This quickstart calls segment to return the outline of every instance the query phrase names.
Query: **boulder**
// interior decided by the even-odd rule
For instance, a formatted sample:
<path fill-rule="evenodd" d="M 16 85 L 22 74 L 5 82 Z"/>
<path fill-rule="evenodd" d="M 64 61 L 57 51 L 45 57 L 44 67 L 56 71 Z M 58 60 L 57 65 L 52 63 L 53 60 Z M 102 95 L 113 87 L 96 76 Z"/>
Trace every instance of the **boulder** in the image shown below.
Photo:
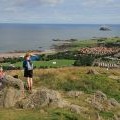
<path fill-rule="evenodd" d="M 21 98 L 20 91 L 11 87 L 7 89 L 6 88 L 6 92 L 4 96 L 3 103 L 3 107 L 6 108 L 14 107 L 14 106 L 18 100 L 19 101 Z"/>
<path fill-rule="evenodd" d="M 96 91 L 95 95 L 95 99 L 96 99 L 101 102 L 102 101 L 107 100 L 107 97 L 105 93 L 104 95 L 104 93 L 100 91 Z"/>
<path fill-rule="evenodd" d="M 77 98 L 84 94 L 82 91 L 70 91 L 66 94 L 70 97 L 74 97 Z"/>
<path fill-rule="evenodd" d="M 4 86 L 2 90 L 0 90 L 0 107 L 1 107 L 7 108 L 14 107 L 14 105 L 15 105 L 17 101 L 21 100 L 23 96 L 21 95 L 23 95 L 24 85 L 22 81 L 22 80 L 11 77 L 13 76 L 6 75 L 2 81 L 3 81 L 3 84 Z"/>
<path fill-rule="evenodd" d="M 80 106 L 76 105 L 71 105 L 70 107 L 71 111 L 76 113 L 79 114 L 81 113 Z"/>
<path fill-rule="evenodd" d="M 85 99 L 86 102 L 92 105 L 95 109 L 100 111 L 104 111 L 105 107 L 104 106 L 104 102 L 108 101 L 107 100 L 107 96 L 103 93 L 100 91 L 95 91 L 97 92 L 93 94 L 95 95 L 91 95 Z"/>
<path fill-rule="evenodd" d="M 41 108 L 45 106 L 50 106 L 50 105 L 58 107 L 64 107 L 68 105 L 68 102 L 64 101 L 66 100 L 63 100 L 59 92 L 45 88 L 41 88 L 41 89 L 36 90 L 36 92 L 32 94 L 26 99 L 19 102 L 17 103 L 21 105 L 18 105 L 18 106 L 23 106 L 21 107 L 26 109 L 29 108 Z M 22 103 L 22 105 L 20 104 Z"/>
<path fill-rule="evenodd" d="M 112 98 L 108 100 L 108 103 L 114 107 L 120 107 L 120 103 L 119 103 L 113 98 Z"/>
<path fill-rule="evenodd" d="M 88 111 L 87 110 L 87 109 L 78 105 L 72 104 L 71 105 L 68 101 L 64 100 L 58 91 L 52 90 L 46 88 L 42 88 L 35 91 L 35 92 L 26 99 L 24 99 L 21 101 L 17 102 L 16 106 L 20 108 L 27 109 L 36 109 L 34 108 L 40 109 L 47 106 L 51 107 L 66 108 L 70 109 L 73 112 L 75 112 L 79 114 L 82 112 Z"/>
<path fill-rule="evenodd" d="M 93 102 L 92 104 L 95 109 L 100 111 L 104 111 L 104 109 L 103 105 L 98 102 Z"/>
<path fill-rule="evenodd" d="M 69 107 L 71 111 L 76 113 L 79 114 L 82 112 L 84 112 L 88 111 L 88 109 L 84 107 L 80 107 L 82 106 L 72 104 L 72 105 L 69 106 Z"/>
<path fill-rule="evenodd" d="M 40 109 L 47 106 L 50 107 L 68 108 L 69 109 L 74 112 L 79 113 L 87 111 L 87 109 L 78 105 L 72 104 L 67 101 L 66 100 L 62 98 L 61 94 L 57 91 L 45 88 L 42 88 L 44 87 L 35 90 L 34 89 L 32 94 L 28 94 L 24 100 L 22 97 L 23 92 L 24 88 L 24 85 L 22 81 L 22 80 L 14 78 L 10 76 L 6 75 L 3 81 L 5 85 L 5 86 L 0 92 L 0 107 L 5 108 L 11 108 L 11 107 L 27 109 L 37 109 L 41 108 Z M 74 91 L 72 91 L 68 94 L 76 97 L 81 96 L 82 92 Z"/>
<path fill-rule="evenodd" d="M 5 75 L 4 79 L 3 80 L 4 84 L 8 86 L 13 86 L 11 87 L 18 88 L 20 90 L 24 90 L 24 85 L 22 80 L 15 78 L 9 75 Z"/>

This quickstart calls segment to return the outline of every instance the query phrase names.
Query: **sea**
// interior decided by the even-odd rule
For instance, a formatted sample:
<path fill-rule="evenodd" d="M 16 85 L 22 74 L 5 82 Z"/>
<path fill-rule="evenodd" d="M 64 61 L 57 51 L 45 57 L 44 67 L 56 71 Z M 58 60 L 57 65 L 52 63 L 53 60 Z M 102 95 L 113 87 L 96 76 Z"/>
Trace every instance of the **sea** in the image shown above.
<path fill-rule="evenodd" d="M 98 29 L 102 26 L 99 24 L 22 24 L 0 23 L 0 52 L 5 52 L 26 50 L 47 50 L 51 49 L 53 44 L 57 44 L 58 43 L 52 40 L 54 39 L 58 39 L 62 40 L 75 39 L 82 40 L 91 39 L 95 37 L 120 37 L 120 24 L 112 24 L 106 25 L 112 30 L 108 31 L 101 31 Z"/>

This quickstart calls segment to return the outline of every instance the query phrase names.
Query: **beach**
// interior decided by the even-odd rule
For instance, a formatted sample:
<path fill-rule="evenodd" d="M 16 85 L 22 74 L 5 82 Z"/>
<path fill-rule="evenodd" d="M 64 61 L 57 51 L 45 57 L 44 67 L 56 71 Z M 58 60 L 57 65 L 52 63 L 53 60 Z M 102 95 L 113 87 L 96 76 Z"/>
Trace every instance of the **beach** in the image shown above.
<path fill-rule="evenodd" d="M 18 57 L 22 57 L 27 53 L 25 52 L 2 52 L 4 53 L 0 53 L 0 58 L 4 58 L 2 57 L 7 58 L 11 58 Z M 29 52 L 34 55 L 35 54 L 49 54 L 57 52 L 53 49 L 49 50 L 39 51 L 35 51 Z"/>

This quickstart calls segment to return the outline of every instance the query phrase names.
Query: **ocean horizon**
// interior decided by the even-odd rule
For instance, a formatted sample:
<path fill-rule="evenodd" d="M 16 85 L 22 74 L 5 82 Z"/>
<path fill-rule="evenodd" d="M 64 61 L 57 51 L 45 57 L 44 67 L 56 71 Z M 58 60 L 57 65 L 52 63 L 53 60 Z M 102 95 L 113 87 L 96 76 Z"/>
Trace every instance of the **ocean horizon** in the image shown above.
<path fill-rule="evenodd" d="M 0 23 L 0 52 L 5 52 L 19 50 L 46 50 L 50 49 L 52 45 L 57 43 L 57 42 L 51 40 L 54 39 L 59 39 L 63 40 L 72 39 L 76 39 L 81 40 L 90 39 L 94 37 L 116 37 L 116 36 L 120 37 L 120 24 L 105 24 L 112 30 L 108 31 L 100 31 L 99 29 L 102 24 L 37 24 L 15 23 Z"/>

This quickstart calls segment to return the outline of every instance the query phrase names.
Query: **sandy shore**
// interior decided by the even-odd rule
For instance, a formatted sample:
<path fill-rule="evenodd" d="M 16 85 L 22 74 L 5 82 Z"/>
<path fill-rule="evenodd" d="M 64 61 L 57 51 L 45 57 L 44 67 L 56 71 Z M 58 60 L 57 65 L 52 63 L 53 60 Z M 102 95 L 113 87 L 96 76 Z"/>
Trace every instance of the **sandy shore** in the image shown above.
<path fill-rule="evenodd" d="M 10 57 L 10 58 L 14 57 L 18 57 L 23 56 L 27 53 L 23 52 L 19 52 L 21 53 L 15 52 L 7 52 L 3 53 L 0 53 L 0 58 L 4 58 L 2 57 L 6 58 Z M 46 54 L 55 53 L 55 50 L 51 49 L 53 50 L 47 50 L 40 52 L 31 52 L 31 54 Z"/>

